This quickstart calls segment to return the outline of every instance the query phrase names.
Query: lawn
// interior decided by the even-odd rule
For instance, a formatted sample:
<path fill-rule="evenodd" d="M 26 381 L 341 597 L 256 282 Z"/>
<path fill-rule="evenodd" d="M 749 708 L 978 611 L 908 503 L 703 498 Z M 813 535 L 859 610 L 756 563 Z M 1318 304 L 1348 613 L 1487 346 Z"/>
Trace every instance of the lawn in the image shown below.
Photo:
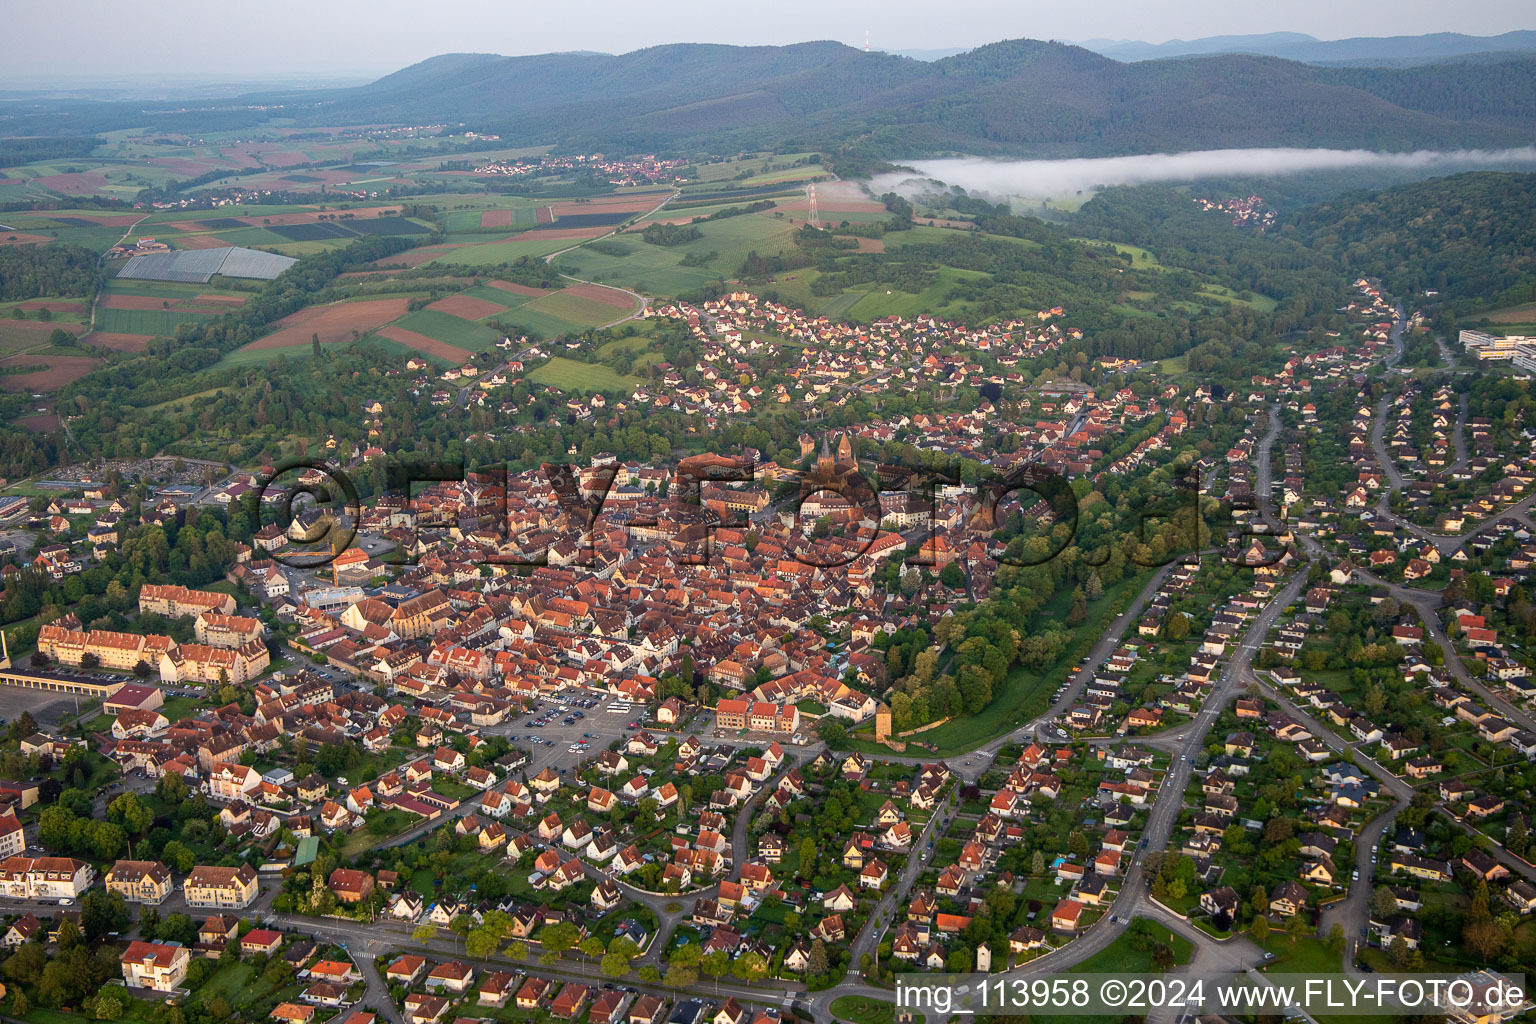
<path fill-rule="evenodd" d="M 1071 968 L 1071 973 L 1113 973 L 1120 974 L 1149 973 L 1153 971 L 1152 949 L 1137 950 L 1132 947 L 1133 938 L 1129 928 L 1103 950 Z M 1144 918 L 1134 918 L 1132 925 L 1145 925 L 1149 935 L 1159 943 L 1172 946 L 1178 964 L 1187 963 L 1193 951 L 1193 944 L 1187 939 L 1171 932 L 1166 926 Z"/>
<path fill-rule="evenodd" d="M 561 357 L 553 357 L 546 363 L 527 374 L 528 379 L 539 383 L 553 385 L 567 391 L 580 391 L 586 393 L 597 391 L 629 391 L 639 383 L 639 378 L 619 374 L 610 368 L 602 365 L 585 363 Z"/>
<path fill-rule="evenodd" d="M 1294 942 L 1276 928 L 1267 939 L 1264 948 L 1275 955 L 1275 959 L 1265 966 L 1264 970 L 1285 973 L 1334 974 L 1342 973 L 1342 958 L 1331 953 L 1322 941 L 1311 937 L 1302 938 Z"/>
<path fill-rule="evenodd" d="M 895 1006 L 890 1002 L 855 996 L 841 996 L 834 1000 L 831 1006 L 831 1011 L 838 1019 L 858 1024 L 890 1024 L 894 1019 Z"/>

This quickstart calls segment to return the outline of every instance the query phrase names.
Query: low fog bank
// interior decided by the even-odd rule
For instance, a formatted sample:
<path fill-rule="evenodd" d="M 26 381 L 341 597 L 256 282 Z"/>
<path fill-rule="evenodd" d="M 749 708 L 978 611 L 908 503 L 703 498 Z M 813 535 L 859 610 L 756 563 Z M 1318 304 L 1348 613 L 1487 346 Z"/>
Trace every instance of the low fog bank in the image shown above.
<path fill-rule="evenodd" d="M 1383 174 L 1396 178 L 1421 177 L 1478 169 L 1536 170 L 1536 146 L 1502 150 L 1423 151 L 1396 153 L 1355 150 L 1281 148 L 1233 149 L 1101 158 L 1005 161 L 976 158 L 937 159 L 911 162 L 916 174 L 897 172 L 878 176 L 870 185 L 876 194 L 894 190 L 911 198 L 932 191 L 936 181 L 995 199 L 1042 200 L 1088 192 L 1103 187 L 1237 177 L 1266 178 L 1307 174 L 1359 174 L 1362 179 Z"/>

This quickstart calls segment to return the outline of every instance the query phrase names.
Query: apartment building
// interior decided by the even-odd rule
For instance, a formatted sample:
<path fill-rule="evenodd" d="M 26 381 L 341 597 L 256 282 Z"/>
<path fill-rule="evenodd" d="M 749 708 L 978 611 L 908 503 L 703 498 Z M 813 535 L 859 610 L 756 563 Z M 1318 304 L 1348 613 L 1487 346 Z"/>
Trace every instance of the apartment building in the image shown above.
<path fill-rule="evenodd" d="M 76 899 L 95 882 L 95 870 L 87 863 L 73 858 L 13 856 L 0 863 L 0 894 L 13 898 L 28 899 Z"/>
<path fill-rule="evenodd" d="M 212 909 L 243 909 L 255 899 L 258 889 L 256 872 L 248 863 L 236 868 L 201 865 L 194 867 L 183 883 L 184 896 L 188 907 Z"/>
<path fill-rule="evenodd" d="M 105 884 L 107 891 L 121 893 L 126 901 L 148 904 L 160 904 L 175 890 L 171 872 L 166 865 L 158 861 L 117 860 L 105 875 Z"/>
<path fill-rule="evenodd" d="M 175 585 L 158 585 L 146 584 L 141 587 L 139 607 L 141 613 L 158 614 L 173 618 L 210 612 L 227 616 L 233 615 L 236 605 L 235 599 L 229 595 L 206 591 L 199 591 Z"/>

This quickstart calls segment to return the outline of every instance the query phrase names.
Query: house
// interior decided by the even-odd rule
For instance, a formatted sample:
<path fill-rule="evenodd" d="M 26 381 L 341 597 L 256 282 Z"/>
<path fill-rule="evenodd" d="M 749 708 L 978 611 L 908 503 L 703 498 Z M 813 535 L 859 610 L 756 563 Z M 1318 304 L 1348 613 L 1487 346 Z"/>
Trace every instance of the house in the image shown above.
<path fill-rule="evenodd" d="M 552 983 L 546 979 L 535 977 L 529 977 L 518 991 L 515 1001 L 518 1009 L 527 1011 L 538 1010 L 545 1006 Z"/>
<path fill-rule="evenodd" d="M 586 1006 L 591 991 L 587 986 L 573 982 L 564 985 L 550 1005 L 550 1013 L 557 1018 L 570 1020 L 578 1016 Z"/>
<path fill-rule="evenodd" d="M 191 960 L 190 950 L 185 947 L 133 940 L 121 955 L 121 968 L 125 984 L 131 989 L 146 989 L 161 993 L 169 993 L 180 987 L 186 976 Z"/>
<path fill-rule="evenodd" d="M 427 976 L 425 986 L 428 990 L 462 994 L 470 988 L 474 975 L 474 969 L 470 965 L 455 961 L 450 961 L 434 966 Z"/>
<path fill-rule="evenodd" d="M 1062 899 L 1051 912 L 1051 925 L 1053 930 L 1066 933 L 1076 933 L 1085 905 L 1073 899 Z"/>
<path fill-rule="evenodd" d="M 857 899 L 844 883 L 827 895 L 822 900 L 823 906 L 826 910 L 836 913 L 850 912 L 857 906 Z"/>
<path fill-rule="evenodd" d="M 386 981 L 392 985 L 397 984 L 405 988 L 411 988 L 427 970 L 427 961 L 424 957 L 412 954 L 404 954 L 393 961 L 385 970 Z"/>
<path fill-rule="evenodd" d="M 1272 912 L 1288 918 L 1293 916 L 1305 908 L 1308 900 L 1307 890 L 1297 881 L 1287 880 L 1278 884 L 1270 894 L 1269 910 Z"/>
<path fill-rule="evenodd" d="M 1229 919 L 1235 919 L 1240 900 L 1236 891 L 1230 886 L 1223 886 L 1217 889 L 1202 894 L 1200 898 L 1200 908 L 1214 918 L 1225 915 Z"/>
<path fill-rule="evenodd" d="M 344 987 L 363 979 L 359 969 L 349 961 L 321 960 L 308 968 L 304 975 L 308 979 L 330 983 Z"/>
<path fill-rule="evenodd" d="M 374 879 L 369 873 L 353 869 L 336 868 L 329 877 L 329 887 L 336 896 L 339 903 L 355 904 L 367 899 L 372 893 L 375 885 Z"/>
<path fill-rule="evenodd" d="M 30 913 L 23 915 L 10 925 L 3 937 L 3 945 L 8 948 L 15 948 L 30 940 L 42 926 L 40 921 Z"/>
<path fill-rule="evenodd" d="M 641 994 L 631 1003 L 625 1018 L 626 1024 L 656 1024 L 666 1006 L 663 999 L 659 996 L 647 994 Z"/>
<path fill-rule="evenodd" d="M 419 993 L 412 993 L 405 998 L 404 1007 L 407 1024 L 437 1024 L 450 1008 L 450 1000 L 443 996 Z"/>
<path fill-rule="evenodd" d="M 283 940 L 282 934 L 274 930 L 264 929 L 252 929 L 243 936 L 240 941 L 240 947 L 242 955 L 253 955 L 257 954 L 271 956 L 280 948 Z"/>
<path fill-rule="evenodd" d="M 485 975 L 478 991 L 477 1001 L 480 1006 L 502 1008 L 513 995 L 515 984 L 515 975 L 507 972 L 492 972 Z"/>

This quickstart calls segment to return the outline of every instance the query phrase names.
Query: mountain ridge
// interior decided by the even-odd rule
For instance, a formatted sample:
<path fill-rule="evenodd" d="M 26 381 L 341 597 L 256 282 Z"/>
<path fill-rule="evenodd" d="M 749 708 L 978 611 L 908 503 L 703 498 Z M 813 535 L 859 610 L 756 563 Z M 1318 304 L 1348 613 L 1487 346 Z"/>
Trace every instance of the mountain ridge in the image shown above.
<path fill-rule="evenodd" d="M 671 43 L 617 55 L 574 53 L 515 56 L 469 53 L 441 54 L 356 87 L 258 92 L 212 103 L 203 111 L 160 112 L 131 104 L 0 106 L 0 134 L 60 134 L 58 124 L 99 125 L 174 122 L 184 130 L 205 120 L 247 124 L 282 116 L 303 125 L 456 122 L 514 143 L 611 150 L 727 152 L 751 148 L 817 149 L 868 162 L 941 153 L 1048 156 L 1098 156 L 1160 151 L 1268 146 L 1398 149 L 1527 146 L 1536 130 L 1536 56 L 1497 63 L 1453 63 L 1412 68 L 1322 67 L 1264 55 L 1229 54 L 1125 63 L 1073 44 L 1014 38 L 928 62 L 819 40 L 783 46 Z"/>
<path fill-rule="evenodd" d="M 1177 39 L 1155 44 L 1136 40 L 1089 40 L 1079 45 L 1123 62 L 1226 53 L 1243 53 L 1279 57 L 1304 63 L 1377 62 L 1419 61 L 1423 63 L 1487 53 L 1536 53 L 1536 31 L 1517 30 L 1491 36 L 1473 36 L 1451 31 L 1410 36 L 1354 37 L 1325 41 L 1303 33 L 1278 32 L 1249 35 L 1220 35 L 1187 40 Z"/>

